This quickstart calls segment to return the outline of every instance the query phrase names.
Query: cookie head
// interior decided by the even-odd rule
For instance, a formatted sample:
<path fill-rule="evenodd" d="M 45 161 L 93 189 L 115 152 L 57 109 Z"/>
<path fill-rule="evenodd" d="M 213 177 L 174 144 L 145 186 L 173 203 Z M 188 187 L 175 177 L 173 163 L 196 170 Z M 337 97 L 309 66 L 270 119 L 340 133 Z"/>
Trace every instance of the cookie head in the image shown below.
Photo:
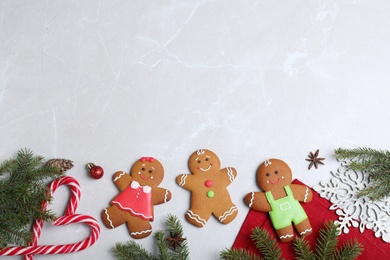
<path fill-rule="evenodd" d="M 278 187 L 282 187 L 291 183 L 292 179 L 292 172 L 290 168 L 284 161 L 277 159 L 271 159 L 267 160 L 260 165 L 257 171 L 257 183 L 263 191 L 268 191 Z"/>
<path fill-rule="evenodd" d="M 195 152 L 191 155 L 189 159 L 188 164 L 190 171 L 194 174 L 199 174 L 211 172 L 214 170 L 219 170 L 220 168 L 220 161 L 216 154 L 209 150 L 204 149 L 200 149 Z"/>
<path fill-rule="evenodd" d="M 134 180 L 138 182 L 142 186 L 146 186 L 155 187 L 159 185 L 162 181 L 164 176 L 164 171 L 163 167 L 160 162 L 156 159 L 152 157 L 143 157 L 136 161 L 133 165 L 130 173 Z"/>

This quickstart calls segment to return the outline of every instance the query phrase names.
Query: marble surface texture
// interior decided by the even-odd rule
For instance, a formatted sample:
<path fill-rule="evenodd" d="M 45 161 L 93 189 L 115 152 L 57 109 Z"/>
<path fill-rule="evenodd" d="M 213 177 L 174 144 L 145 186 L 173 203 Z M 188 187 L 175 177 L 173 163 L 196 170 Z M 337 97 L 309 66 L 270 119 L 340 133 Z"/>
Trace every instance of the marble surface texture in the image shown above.
<path fill-rule="evenodd" d="M 221 250 L 231 246 L 248 212 L 242 198 L 249 192 L 260 190 L 255 182 L 255 172 L 260 163 L 271 157 L 281 158 L 291 166 L 295 177 L 311 186 L 330 179 L 331 174 L 339 165 L 332 155 L 335 148 L 369 147 L 379 149 L 389 149 L 390 96 L 390 2 L 382 0 L 252 1 L 137 1 L 81 0 L 77 1 L 1 0 L 0 9 L 0 160 L 14 156 L 19 149 L 25 147 L 46 158 L 71 158 L 76 166 L 67 173 L 80 181 L 82 194 L 78 212 L 93 215 L 101 224 L 100 213 L 118 192 L 111 179 L 113 173 L 119 170 L 127 171 L 140 156 L 153 156 L 161 161 L 165 169 L 165 178 L 161 186 L 171 190 L 174 196 L 170 202 L 155 207 L 154 231 L 164 228 L 165 217 L 169 213 L 177 215 L 182 222 L 190 247 L 191 259 L 217 259 Z M 189 206 L 190 193 L 175 183 L 175 177 L 181 173 L 188 173 L 187 161 L 191 153 L 200 148 L 209 148 L 220 156 L 222 167 L 232 166 L 238 170 L 238 177 L 228 188 L 239 210 L 237 218 L 228 225 L 222 225 L 213 217 L 202 230 L 187 223 L 183 217 Z M 124 242 L 131 239 L 125 226 L 110 230 L 103 226 L 98 243 L 87 250 L 69 255 L 37 256 L 36 259 L 114 259 L 111 249 L 116 242 Z M 56 228 L 46 224 L 40 243 L 68 243 L 88 236 L 88 230 L 78 225 Z M 307 154 L 318 149 L 326 159 L 324 167 L 308 170 Z M 106 174 L 99 181 L 88 177 L 85 165 L 91 161 L 103 167 Z M 65 188 L 56 192 L 52 208 L 61 214 L 68 194 Z M 137 241 L 153 253 L 156 249 L 154 237 Z"/>

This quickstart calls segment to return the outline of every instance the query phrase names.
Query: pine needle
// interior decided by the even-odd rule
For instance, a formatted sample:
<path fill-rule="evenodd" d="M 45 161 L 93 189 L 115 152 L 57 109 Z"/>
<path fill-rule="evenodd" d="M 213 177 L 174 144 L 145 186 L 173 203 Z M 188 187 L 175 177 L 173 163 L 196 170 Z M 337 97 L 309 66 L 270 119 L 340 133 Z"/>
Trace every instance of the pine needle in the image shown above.
<path fill-rule="evenodd" d="M 146 259 L 173 260 L 189 260 L 189 251 L 186 239 L 183 241 L 175 248 L 170 247 L 166 237 L 164 231 L 160 230 L 156 231 L 154 236 L 156 240 L 157 248 L 158 252 L 158 256 L 156 257 L 152 254 L 146 250 L 140 245 L 133 241 L 129 241 L 125 244 L 117 243 L 113 250 L 115 257 L 119 260 Z M 170 214 L 167 216 L 166 223 L 167 227 L 170 234 L 177 234 L 180 238 L 183 234 L 183 229 L 181 223 L 176 216 Z"/>
<path fill-rule="evenodd" d="M 230 260 L 263 260 L 264 258 L 255 255 L 249 252 L 245 249 L 225 249 L 221 251 L 220 256 L 221 259 Z"/>
<path fill-rule="evenodd" d="M 298 260 L 314 260 L 316 259 L 315 255 L 311 249 L 309 243 L 303 238 L 297 237 L 299 238 L 296 238 L 293 244 L 293 248 L 296 256 L 295 259 Z"/>
<path fill-rule="evenodd" d="M 265 229 L 258 227 L 254 227 L 256 228 L 252 229 L 252 233 L 251 237 L 257 249 L 261 252 L 265 259 L 274 260 L 276 260 L 280 258 L 282 253 L 280 248 L 276 242 L 275 238 L 271 237 L 271 236 Z"/>
<path fill-rule="evenodd" d="M 316 254 L 319 259 L 331 259 L 338 241 L 338 227 L 335 223 L 331 221 L 327 221 L 324 225 L 324 228 L 321 229 L 319 233 L 319 237 L 317 240 Z"/>
<path fill-rule="evenodd" d="M 178 237 L 183 237 L 183 228 L 181 223 L 177 217 L 177 216 L 170 214 L 168 214 L 166 222 L 167 227 L 167 231 L 171 234 L 177 234 Z M 172 252 L 172 254 L 176 260 L 182 260 L 189 259 L 189 251 L 188 244 L 187 240 L 183 240 L 180 245 L 173 249 L 171 247 L 170 249 Z"/>
<path fill-rule="evenodd" d="M 363 250 L 363 246 L 360 244 L 358 242 L 356 238 L 352 239 L 354 240 L 348 240 L 350 241 L 345 242 L 341 249 L 336 249 L 335 251 L 335 255 L 334 259 L 337 260 L 352 260 L 356 258 L 360 255 Z"/>
<path fill-rule="evenodd" d="M 120 260 L 130 260 L 149 259 L 157 259 L 141 246 L 134 241 L 129 241 L 124 244 L 122 243 L 116 243 L 114 248 L 113 249 L 114 254 L 117 259 Z"/>
<path fill-rule="evenodd" d="M 346 149 L 339 148 L 335 150 L 335 155 L 337 159 L 342 160 L 350 159 L 351 161 L 348 166 L 349 169 L 367 174 L 368 174 L 369 178 L 369 187 L 363 190 L 359 191 L 358 196 L 367 196 L 374 201 L 386 198 L 386 197 L 390 196 L 390 151 L 384 150 L 375 150 L 370 148 L 366 148 Z"/>
<path fill-rule="evenodd" d="M 48 193 L 47 182 L 55 179 L 61 176 L 61 173 L 48 168 L 43 165 L 43 156 L 34 156 L 31 150 L 25 149 L 20 149 L 15 158 L 7 160 L 0 164 L 0 217 L 1 221 L 0 226 L 0 246 L 4 247 L 8 245 L 26 245 L 31 241 L 32 235 L 30 228 L 31 222 L 36 219 L 51 220 L 57 216 L 50 210 L 43 210 L 41 206 L 44 201 L 49 202 L 51 198 Z"/>

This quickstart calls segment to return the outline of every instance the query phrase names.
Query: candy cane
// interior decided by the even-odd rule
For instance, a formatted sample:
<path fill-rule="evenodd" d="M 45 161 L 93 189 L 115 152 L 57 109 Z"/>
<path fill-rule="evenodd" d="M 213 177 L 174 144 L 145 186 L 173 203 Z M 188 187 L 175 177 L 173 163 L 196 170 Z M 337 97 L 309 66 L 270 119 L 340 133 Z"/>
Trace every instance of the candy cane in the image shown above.
<path fill-rule="evenodd" d="M 59 245 L 37 245 L 43 225 L 43 220 L 35 220 L 33 227 L 33 233 L 32 242 L 26 247 L 21 247 L 23 246 L 5 248 L 0 251 L 0 256 L 4 256 L 25 255 L 25 260 L 32 260 L 35 254 L 62 254 L 75 252 L 86 249 L 95 243 L 99 236 L 100 231 L 100 227 L 97 221 L 92 217 L 85 215 L 75 214 L 81 195 L 79 183 L 74 178 L 66 176 L 52 182 L 49 186 L 50 190 L 50 196 L 52 196 L 57 188 L 62 185 L 68 185 L 71 190 L 71 196 L 66 209 L 64 215 L 56 219 L 51 223 L 55 226 L 60 226 L 75 223 L 84 223 L 91 228 L 91 233 L 89 237 L 82 241 L 71 244 Z M 48 203 L 44 202 L 42 205 L 43 210 L 47 210 Z"/>

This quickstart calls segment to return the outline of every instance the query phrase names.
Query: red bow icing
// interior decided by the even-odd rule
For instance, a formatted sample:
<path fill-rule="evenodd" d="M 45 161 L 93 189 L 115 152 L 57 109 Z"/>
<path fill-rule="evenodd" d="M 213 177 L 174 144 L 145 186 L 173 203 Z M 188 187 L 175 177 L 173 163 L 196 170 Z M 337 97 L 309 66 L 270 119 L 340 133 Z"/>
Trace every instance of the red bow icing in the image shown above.
<path fill-rule="evenodd" d="M 141 157 L 140 161 L 143 162 L 147 161 L 152 162 L 155 160 L 153 157 Z"/>

